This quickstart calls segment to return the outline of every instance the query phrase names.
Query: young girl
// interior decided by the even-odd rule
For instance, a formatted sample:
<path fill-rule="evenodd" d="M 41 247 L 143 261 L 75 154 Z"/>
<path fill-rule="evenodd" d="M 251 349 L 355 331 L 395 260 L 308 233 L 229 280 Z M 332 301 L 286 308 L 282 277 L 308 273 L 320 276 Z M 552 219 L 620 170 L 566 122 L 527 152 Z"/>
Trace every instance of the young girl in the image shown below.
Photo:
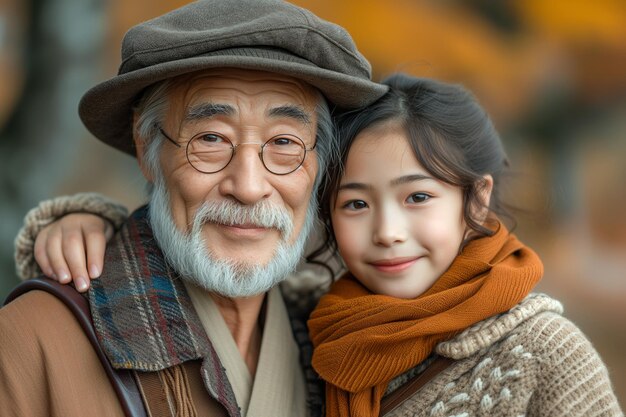
<path fill-rule="evenodd" d="M 378 416 L 382 405 L 397 390 L 405 389 L 440 356 L 455 360 L 452 364 L 399 404 L 384 409 L 388 416 L 553 415 L 621 415 L 605 367 L 597 353 L 577 327 L 561 316 L 561 304 L 544 295 L 529 294 L 544 272 L 536 253 L 521 243 L 499 220 L 503 213 L 498 192 L 507 161 L 502 144 L 489 119 L 471 95 L 461 87 L 397 74 L 386 81 L 391 91 L 372 106 L 344 116 L 339 122 L 342 151 L 341 160 L 330 169 L 328 186 L 320 193 L 321 217 L 329 232 L 328 248 L 338 250 L 349 272 L 336 281 L 320 300 L 308 323 L 314 349 L 312 365 L 326 383 L 326 416 Z"/>
<path fill-rule="evenodd" d="M 399 75 L 387 79 L 391 92 L 366 109 L 346 116 L 341 122 L 342 163 L 330 175 L 331 184 L 321 199 L 322 216 L 349 271 L 323 296 L 308 323 L 314 347 L 313 366 L 326 382 L 327 416 L 378 416 L 381 399 L 428 365 L 436 354 L 457 360 L 454 364 L 388 415 L 558 415 L 619 414 L 604 367 L 593 348 L 574 325 L 560 316 L 561 305 L 544 295 L 527 295 L 542 276 L 543 268 L 538 256 L 509 233 L 498 217 L 504 215 L 498 192 L 508 163 L 501 142 L 487 115 L 468 92 L 457 86 Z"/>

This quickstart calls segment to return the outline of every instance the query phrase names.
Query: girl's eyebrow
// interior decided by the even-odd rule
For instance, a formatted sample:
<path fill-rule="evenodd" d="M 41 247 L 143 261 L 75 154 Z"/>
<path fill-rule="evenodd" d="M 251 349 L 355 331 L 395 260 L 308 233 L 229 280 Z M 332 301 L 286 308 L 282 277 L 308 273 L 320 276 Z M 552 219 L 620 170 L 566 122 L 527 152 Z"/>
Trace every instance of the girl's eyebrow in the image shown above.
<path fill-rule="evenodd" d="M 353 182 L 352 183 L 348 183 L 342 184 L 338 187 L 338 191 L 347 190 L 368 190 L 372 188 L 371 186 L 363 183 L 359 183 Z"/>
<path fill-rule="evenodd" d="M 393 186 L 400 185 L 408 183 L 417 181 L 430 180 L 436 180 L 432 177 L 427 175 L 421 174 L 411 174 L 413 175 L 408 175 L 397 178 L 391 181 L 391 185 Z"/>
<path fill-rule="evenodd" d="M 391 186 L 395 186 L 417 181 L 430 180 L 435 180 L 434 178 L 427 175 L 421 174 L 413 174 L 411 175 L 402 176 L 391 181 Z M 348 183 L 342 184 L 338 187 L 338 191 L 347 190 L 370 190 L 373 186 L 363 183 L 352 182 Z"/>

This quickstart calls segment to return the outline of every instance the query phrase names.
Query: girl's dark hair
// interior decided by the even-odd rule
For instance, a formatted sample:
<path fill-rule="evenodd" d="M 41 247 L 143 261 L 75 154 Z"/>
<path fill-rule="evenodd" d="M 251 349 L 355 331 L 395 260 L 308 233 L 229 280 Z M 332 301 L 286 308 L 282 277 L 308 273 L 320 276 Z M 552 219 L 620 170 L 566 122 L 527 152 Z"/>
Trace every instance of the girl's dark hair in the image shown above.
<path fill-rule="evenodd" d="M 369 127 L 391 122 L 397 123 L 404 129 L 417 161 L 436 179 L 461 188 L 463 192 L 463 218 L 471 231 L 470 238 L 491 235 L 492 231 L 474 218 L 475 213 L 484 208 L 481 193 L 485 184 L 483 176 L 488 174 L 493 177 L 493 186 L 488 210 L 500 217 L 512 218 L 506 211 L 500 199 L 499 186 L 504 172 L 508 167 L 508 161 L 500 138 L 487 114 L 471 93 L 462 86 L 396 73 L 382 82 L 389 86 L 389 91 L 375 103 L 365 108 L 345 113 L 337 117 L 340 152 L 339 159 L 329 164 L 325 183 L 319 190 L 320 218 L 325 226 L 325 243 L 309 257 L 315 259 L 327 250 L 336 253 L 336 246 L 330 214 L 350 148 L 358 134 Z"/>

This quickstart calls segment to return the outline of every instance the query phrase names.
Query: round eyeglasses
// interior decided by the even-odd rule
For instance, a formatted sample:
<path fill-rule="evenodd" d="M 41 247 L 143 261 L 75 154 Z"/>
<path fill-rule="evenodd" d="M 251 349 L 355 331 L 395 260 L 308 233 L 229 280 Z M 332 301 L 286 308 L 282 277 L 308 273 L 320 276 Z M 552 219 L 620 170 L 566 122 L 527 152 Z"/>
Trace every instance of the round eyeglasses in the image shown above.
<path fill-rule="evenodd" d="M 224 169 L 234 157 L 237 147 L 243 145 L 256 143 L 242 143 L 235 145 L 223 134 L 212 131 L 197 133 L 187 142 L 186 151 L 187 160 L 193 168 L 200 172 L 208 174 L 216 173 Z M 272 137 L 261 145 L 259 155 L 263 165 L 268 171 L 276 175 L 287 175 L 298 169 L 303 163 L 306 157 L 307 151 L 312 151 L 317 144 L 308 149 L 299 137 L 289 134 L 280 134 Z M 159 127 L 160 133 L 180 149 L 182 145 L 175 141 Z"/>

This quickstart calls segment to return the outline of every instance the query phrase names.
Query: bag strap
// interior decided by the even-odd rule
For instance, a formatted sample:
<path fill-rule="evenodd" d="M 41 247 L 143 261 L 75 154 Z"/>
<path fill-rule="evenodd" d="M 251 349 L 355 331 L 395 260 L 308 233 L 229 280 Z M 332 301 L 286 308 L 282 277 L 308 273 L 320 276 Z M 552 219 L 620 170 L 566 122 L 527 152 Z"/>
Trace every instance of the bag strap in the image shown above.
<path fill-rule="evenodd" d="M 435 377 L 446 369 L 456 361 L 452 359 L 440 356 L 437 356 L 424 371 L 411 379 L 387 396 L 382 398 L 381 403 L 379 416 L 383 416 L 394 409 L 420 390 L 424 386 Z"/>
<path fill-rule="evenodd" d="M 115 391 L 126 416 L 131 417 L 146 417 L 147 413 L 135 380 L 132 371 L 124 369 L 114 369 L 110 363 L 98 341 L 91 318 L 91 314 L 87 299 L 75 290 L 73 286 L 60 284 L 48 278 L 41 277 L 24 281 L 20 284 L 9 294 L 4 303 L 5 305 L 27 292 L 34 290 L 45 291 L 62 301 L 73 314 L 90 342 L 100 360 L 109 380 Z"/>
<path fill-rule="evenodd" d="M 145 402 L 149 416 L 168 417 L 195 417 L 199 416 L 198 409 L 202 410 L 204 415 L 215 417 L 228 416 L 220 404 L 209 395 L 203 395 L 199 398 L 194 398 L 192 385 L 196 385 L 203 393 L 204 385 L 201 376 L 202 360 L 192 360 L 159 371 L 151 372 L 135 372 L 137 383 Z"/>
<path fill-rule="evenodd" d="M 138 387 L 141 391 L 142 396 L 146 399 L 147 408 L 149 409 L 150 416 L 154 416 L 165 417 L 172 416 L 172 411 L 169 404 L 167 392 L 160 376 L 158 372 L 135 372 Z"/>

